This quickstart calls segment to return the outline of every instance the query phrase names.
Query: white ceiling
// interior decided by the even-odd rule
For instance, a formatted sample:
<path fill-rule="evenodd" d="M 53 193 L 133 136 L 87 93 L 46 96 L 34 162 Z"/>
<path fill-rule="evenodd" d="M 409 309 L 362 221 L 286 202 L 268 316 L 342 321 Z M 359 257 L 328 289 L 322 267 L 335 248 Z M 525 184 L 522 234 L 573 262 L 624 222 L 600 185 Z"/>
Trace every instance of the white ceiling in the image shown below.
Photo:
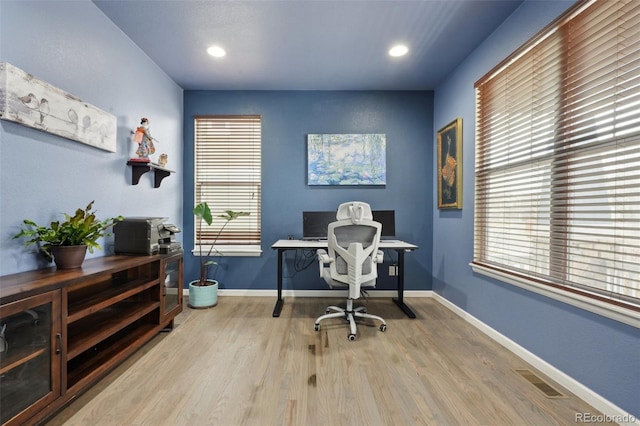
<path fill-rule="evenodd" d="M 229 1 L 208 0 L 92 0 L 107 16 L 181 87 L 189 90 L 431 90 L 488 36 L 521 4 L 522 0 L 285 0 Z M 392 58 L 387 53 L 390 47 L 400 41 L 411 49 L 406 57 Z M 212 58 L 205 50 L 215 44 L 222 46 L 228 52 L 224 58 Z"/>

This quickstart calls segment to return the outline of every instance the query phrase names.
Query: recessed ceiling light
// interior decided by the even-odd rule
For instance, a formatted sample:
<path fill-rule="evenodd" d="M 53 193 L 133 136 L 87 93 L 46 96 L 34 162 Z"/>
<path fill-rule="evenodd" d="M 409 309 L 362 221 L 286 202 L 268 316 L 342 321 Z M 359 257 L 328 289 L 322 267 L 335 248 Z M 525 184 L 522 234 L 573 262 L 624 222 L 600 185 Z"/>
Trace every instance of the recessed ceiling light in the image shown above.
<path fill-rule="evenodd" d="M 215 57 L 223 57 L 226 55 L 226 51 L 222 48 L 218 46 L 212 46 L 207 49 L 207 53 L 212 56 Z"/>
<path fill-rule="evenodd" d="M 389 50 L 389 55 L 395 57 L 403 56 L 407 54 L 409 50 L 407 46 L 403 45 L 396 45 Z"/>

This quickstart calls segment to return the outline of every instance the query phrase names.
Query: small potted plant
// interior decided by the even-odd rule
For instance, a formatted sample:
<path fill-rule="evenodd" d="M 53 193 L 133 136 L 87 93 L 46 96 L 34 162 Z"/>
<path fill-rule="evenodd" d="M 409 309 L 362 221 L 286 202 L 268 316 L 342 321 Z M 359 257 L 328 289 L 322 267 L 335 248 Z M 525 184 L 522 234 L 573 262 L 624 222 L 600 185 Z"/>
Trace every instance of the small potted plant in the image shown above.
<path fill-rule="evenodd" d="M 87 249 L 92 253 L 94 249 L 102 248 L 97 241 L 99 238 L 110 235 L 108 231 L 115 223 L 122 220 L 122 216 L 101 220 L 96 219 L 95 212 L 91 210 L 95 201 L 91 201 L 84 210 L 78 207 L 73 216 L 64 213 L 65 221 L 52 221 L 48 227 L 38 225 L 33 221 L 26 218 L 23 222 L 23 229 L 12 238 L 28 238 L 24 243 L 25 247 L 35 245 L 49 262 L 54 261 L 58 269 L 80 268 L 85 258 Z"/>
<path fill-rule="evenodd" d="M 198 218 L 198 241 L 200 265 L 199 266 L 199 279 L 189 282 L 189 306 L 193 308 L 208 308 L 217 305 L 217 298 L 218 282 L 213 278 L 209 277 L 210 266 L 219 264 L 212 257 L 220 254 L 215 248 L 218 238 L 229 222 L 243 216 L 248 216 L 249 212 L 237 212 L 230 210 L 225 211 L 223 214 L 216 216 L 225 220 L 225 222 L 216 235 L 207 252 L 203 252 L 202 229 L 203 222 L 210 226 L 213 222 L 213 217 L 209 206 L 205 201 L 196 205 L 193 211 L 194 215 Z"/>

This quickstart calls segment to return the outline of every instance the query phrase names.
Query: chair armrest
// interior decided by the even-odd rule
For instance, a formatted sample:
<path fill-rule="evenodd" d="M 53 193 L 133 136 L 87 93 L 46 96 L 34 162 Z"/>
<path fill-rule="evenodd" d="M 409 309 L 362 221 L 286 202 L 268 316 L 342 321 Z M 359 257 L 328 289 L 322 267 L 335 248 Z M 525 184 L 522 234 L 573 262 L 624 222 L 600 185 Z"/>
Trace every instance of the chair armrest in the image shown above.
<path fill-rule="evenodd" d="M 384 257 L 384 253 L 380 250 L 378 250 L 373 260 L 374 263 L 383 263 Z"/>
<path fill-rule="evenodd" d="M 326 250 L 322 249 L 318 249 L 316 252 L 319 264 L 319 269 L 320 275 L 322 278 L 323 274 L 324 265 L 330 263 L 334 261 L 334 259 L 330 257 L 326 251 Z"/>
<path fill-rule="evenodd" d="M 326 250 L 322 249 L 318 249 L 316 252 L 316 254 L 319 260 L 322 260 L 323 263 L 329 263 L 333 261 L 333 259 L 329 257 L 329 256 Z"/>

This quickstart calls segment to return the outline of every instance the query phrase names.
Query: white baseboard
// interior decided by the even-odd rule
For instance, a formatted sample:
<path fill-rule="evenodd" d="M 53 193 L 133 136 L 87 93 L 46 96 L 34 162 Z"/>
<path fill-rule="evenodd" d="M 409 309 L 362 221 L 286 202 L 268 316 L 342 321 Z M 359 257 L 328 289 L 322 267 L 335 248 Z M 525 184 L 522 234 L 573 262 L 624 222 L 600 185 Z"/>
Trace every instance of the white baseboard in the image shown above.
<path fill-rule="evenodd" d="M 282 290 L 283 297 L 342 297 L 346 295 L 346 290 L 334 290 L 329 289 L 325 290 Z M 270 290 L 230 289 L 218 289 L 219 296 L 263 297 L 270 297 L 277 298 L 277 290 L 268 289 Z M 397 296 L 397 290 L 372 290 L 368 292 L 369 297 L 376 298 L 381 297 L 388 298 Z M 433 297 L 433 292 L 430 290 L 408 290 L 404 292 L 404 297 Z M 188 289 L 183 289 L 183 295 L 188 297 Z"/>
<path fill-rule="evenodd" d="M 501 345 L 530 364 L 538 370 L 586 402 L 605 415 L 605 421 L 612 421 L 621 425 L 640 425 L 640 420 L 609 401 L 571 377 L 492 328 L 437 293 L 432 292 L 432 297 L 440 303 Z"/>

